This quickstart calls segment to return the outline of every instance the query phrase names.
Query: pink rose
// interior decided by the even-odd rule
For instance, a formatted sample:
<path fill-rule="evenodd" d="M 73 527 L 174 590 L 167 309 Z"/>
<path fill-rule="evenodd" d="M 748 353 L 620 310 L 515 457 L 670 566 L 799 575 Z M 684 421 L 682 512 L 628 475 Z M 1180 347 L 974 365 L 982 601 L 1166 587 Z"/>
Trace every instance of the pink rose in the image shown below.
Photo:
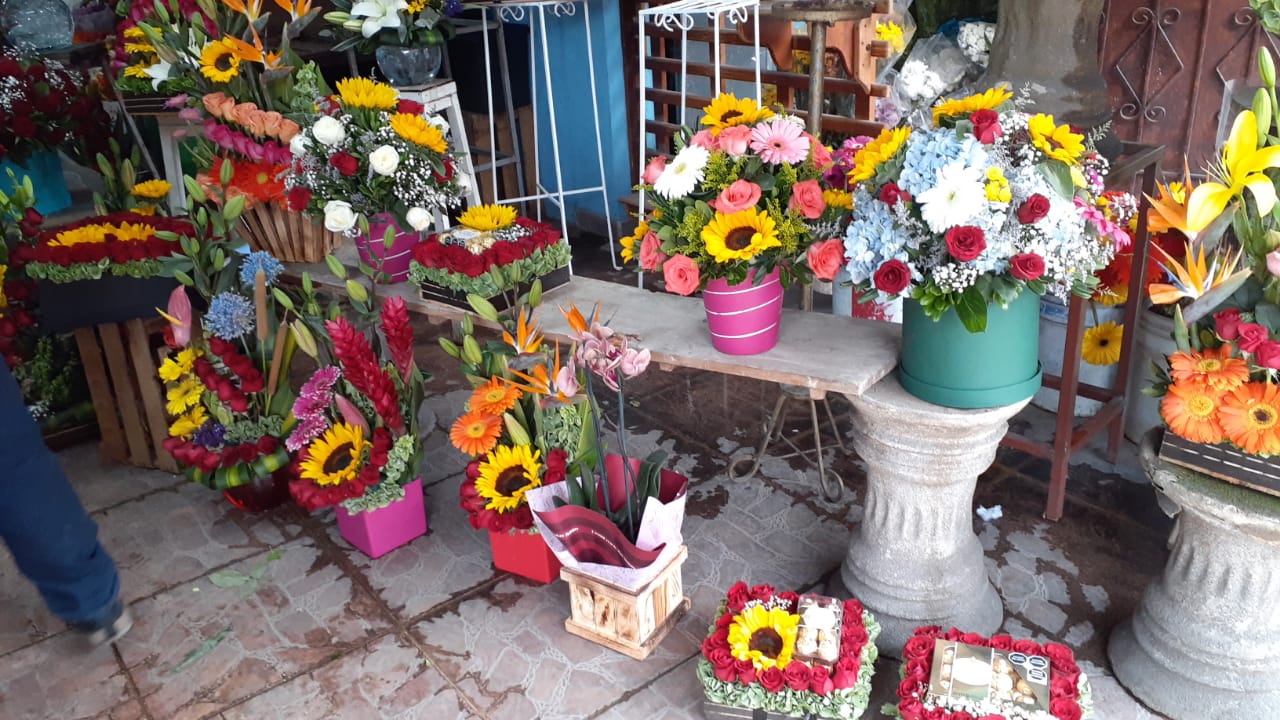
<path fill-rule="evenodd" d="M 1234 308 L 1228 308 L 1213 315 L 1215 331 L 1218 336 L 1225 341 L 1234 341 L 1238 336 L 1240 326 L 1242 322 L 1239 309 Z"/>
<path fill-rule="evenodd" d="M 1271 252 L 1266 255 L 1266 266 L 1271 275 L 1278 277 L 1280 277 L 1280 249 Z"/>
<path fill-rule="evenodd" d="M 752 208 L 758 203 L 761 197 L 761 188 L 756 184 L 746 180 L 739 179 L 735 181 L 721 192 L 719 196 L 709 204 L 718 211 L 724 214 L 731 214 Z"/>
<path fill-rule="evenodd" d="M 1263 367 L 1274 369 L 1280 369 L 1280 342 L 1274 341 L 1267 341 L 1260 344 L 1255 352 L 1256 362 Z"/>
<path fill-rule="evenodd" d="M 649 231 L 644 237 L 641 243 L 639 255 L 640 265 L 643 270 L 651 272 L 658 270 L 667 258 L 661 247 L 661 241 L 654 231 Z"/>
<path fill-rule="evenodd" d="M 1268 330 L 1264 327 L 1255 323 L 1241 323 L 1238 328 L 1238 334 L 1236 344 L 1242 350 L 1249 353 L 1255 353 L 1260 345 L 1264 342 L 1268 340 L 1269 334 Z"/>
<path fill-rule="evenodd" d="M 815 276 L 820 280 L 829 281 L 833 280 L 843 264 L 845 259 L 845 250 L 843 240 L 838 238 L 835 238 L 812 244 L 808 250 L 807 257 L 809 265 Z"/>
<path fill-rule="evenodd" d="M 751 129 L 746 126 L 733 126 L 722 130 L 717 138 L 719 148 L 734 158 L 740 157 L 746 153 L 749 147 L 751 134 Z"/>
<path fill-rule="evenodd" d="M 787 209 L 796 211 L 803 216 L 811 220 L 818 219 L 822 214 L 826 207 L 821 188 L 816 180 L 807 180 L 793 184 L 792 195 Z"/>
<path fill-rule="evenodd" d="M 665 261 L 662 265 L 666 289 L 670 292 L 687 296 L 698 290 L 700 285 L 700 276 L 697 264 L 689 257 L 682 255 L 677 255 Z"/>
<path fill-rule="evenodd" d="M 810 143 L 813 161 L 817 168 L 821 169 L 825 168 L 833 163 L 833 159 L 831 153 L 821 141 L 808 133 L 803 134 Z"/>
<path fill-rule="evenodd" d="M 701 130 L 692 136 L 689 142 L 690 145 L 701 147 L 711 152 L 717 150 L 716 138 L 712 136 L 710 130 Z"/>
<path fill-rule="evenodd" d="M 653 185 L 665 169 L 666 165 L 666 158 L 662 156 L 656 156 L 649 161 L 643 174 L 642 179 L 644 184 L 649 185 Z"/>

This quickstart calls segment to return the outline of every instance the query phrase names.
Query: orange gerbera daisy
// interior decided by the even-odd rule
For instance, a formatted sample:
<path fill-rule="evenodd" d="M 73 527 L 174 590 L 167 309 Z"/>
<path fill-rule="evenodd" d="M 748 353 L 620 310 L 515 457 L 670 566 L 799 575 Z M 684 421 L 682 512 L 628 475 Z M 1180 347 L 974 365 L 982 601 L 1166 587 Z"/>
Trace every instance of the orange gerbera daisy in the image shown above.
<path fill-rule="evenodd" d="M 1220 411 L 1221 423 L 1227 439 L 1244 451 L 1251 454 L 1273 455 L 1280 454 L 1280 391 L 1275 384 L 1262 382 L 1243 384 L 1224 397 Z"/>
<path fill-rule="evenodd" d="M 475 389 L 470 400 L 470 407 L 479 412 L 499 417 L 513 407 L 523 394 L 520 389 L 512 386 L 499 377 L 494 377 L 487 383 Z"/>
<path fill-rule="evenodd" d="M 1175 434 L 1193 442 L 1218 443 L 1224 439 L 1224 431 L 1218 419 L 1218 412 L 1221 402 L 1221 394 L 1202 384 L 1193 382 L 1185 384 L 1175 384 L 1170 386 L 1160 405 L 1161 416 Z"/>
<path fill-rule="evenodd" d="M 1228 392 L 1247 382 L 1249 378 L 1249 370 L 1247 362 L 1241 358 L 1230 357 L 1230 346 L 1225 345 L 1215 349 L 1208 349 L 1198 352 L 1177 352 L 1170 356 L 1171 377 L 1177 384 L 1196 383 L 1203 384 L 1218 392 Z"/>
<path fill-rule="evenodd" d="M 455 422 L 450 431 L 450 440 L 456 448 L 474 457 L 483 455 L 491 451 L 496 445 L 502 430 L 502 422 L 499 416 L 478 411 L 472 411 L 463 415 Z"/>

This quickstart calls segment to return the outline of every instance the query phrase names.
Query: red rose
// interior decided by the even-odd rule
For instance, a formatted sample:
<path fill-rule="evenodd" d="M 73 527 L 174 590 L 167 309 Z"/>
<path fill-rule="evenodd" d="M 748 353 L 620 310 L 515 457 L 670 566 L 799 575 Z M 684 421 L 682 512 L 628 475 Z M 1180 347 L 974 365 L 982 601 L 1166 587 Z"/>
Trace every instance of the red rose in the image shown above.
<path fill-rule="evenodd" d="M 750 588 L 750 593 L 751 599 L 763 602 L 772 598 L 775 594 L 775 590 L 773 586 L 768 584 L 760 584 Z"/>
<path fill-rule="evenodd" d="M 948 711 L 941 707 L 934 707 L 926 710 L 922 716 L 924 720 L 946 720 L 949 716 Z"/>
<path fill-rule="evenodd" d="M 836 689 L 846 689 L 852 687 L 857 683 L 860 666 L 860 656 L 845 655 L 837 662 L 832 673 L 832 681 Z"/>
<path fill-rule="evenodd" d="M 11 127 L 13 135 L 17 138 L 22 139 L 28 139 L 35 136 L 38 128 L 32 120 L 27 116 L 18 116 L 13 118 Z"/>
<path fill-rule="evenodd" d="M 726 630 L 733 624 L 734 613 L 726 612 L 716 621 L 715 626 L 718 631 L 722 629 Z"/>
<path fill-rule="evenodd" d="M 1013 641 L 1011 636 L 1007 635 L 995 635 L 990 638 L 990 647 L 991 647 L 997 650 L 1007 651 L 1012 648 Z"/>
<path fill-rule="evenodd" d="M 983 109 L 972 114 L 969 119 L 973 126 L 973 135 L 983 144 L 991 144 L 1003 134 L 999 122 L 999 114 L 993 110 Z"/>
<path fill-rule="evenodd" d="M 10 77 L 19 75 L 22 71 L 21 65 L 12 58 L 6 57 L 0 60 L 0 77 Z"/>
<path fill-rule="evenodd" d="M 903 659 L 908 661 L 916 659 L 925 659 L 931 657 L 935 646 L 935 639 L 924 635 L 916 634 L 905 644 L 903 652 Z"/>
<path fill-rule="evenodd" d="M 954 627 L 952 627 L 940 636 L 945 640 L 951 642 L 959 641 L 963 634 L 961 631 Z"/>
<path fill-rule="evenodd" d="M 519 243 L 513 242 L 497 241 L 492 248 L 494 258 L 496 263 L 502 265 L 507 265 L 522 259 L 527 256 L 525 249 L 521 247 Z"/>
<path fill-rule="evenodd" d="M 1050 705 L 1050 711 L 1057 720 L 1080 720 L 1082 715 L 1080 707 L 1076 700 L 1053 700 Z"/>
<path fill-rule="evenodd" d="M 735 669 L 738 675 L 738 681 L 744 684 L 750 684 L 756 682 L 758 678 L 758 674 L 751 661 L 739 659 L 735 661 Z"/>
<path fill-rule="evenodd" d="M 824 666 L 819 665 L 812 668 L 810 678 L 809 690 L 814 693 L 820 695 L 826 695 L 834 690 L 834 685 L 828 669 Z"/>
<path fill-rule="evenodd" d="M 728 649 L 721 647 L 713 650 L 707 657 L 713 668 L 717 678 L 723 682 L 734 682 L 737 678 L 737 673 L 735 667 L 735 660 Z"/>
<path fill-rule="evenodd" d="M 851 598 L 843 603 L 844 618 L 844 622 L 847 623 L 852 619 L 856 619 L 860 623 L 864 610 L 863 605 L 856 599 Z"/>
<path fill-rule="evenodd" d="M 528 530 L 534 527 L 533 514 L 528 504 L 520 506 L 515 510 L 510 513 L 513 528 L 519 530 Z"/>
<path fill-rule="evenodd" d="M 945 239 L 948 251 L 957 261 L 968 262 L 977 258 L 986 247 L 985 236 L 980 228 L 973 226 L 957 226 L 950 229 L 946 234 Z"/>
<path fill-rule="evenodd" d="M 903 698 L 899 704 L 899 710 L 902 720 L 920 720 L 924 717 L 925 709 L 921 701 L 918 698 L 913 697 L 909 698 Z"/>
<path fill-rule="evenodd" d="M 1030 196 L 1017 210 L 1017 215 L 1020 222 L 1024 224 L 1033 224 L 1044 218 L 1048 213 L 1050 206 L 1050 202 L 1048 198 L 1038 193 Z"/>
<path fill-rule="evenodd" d="M 1228 308 L 1213 315 L 1215 331 L 1219 338 L 1225 341 L 1234 341 L 1238 336 L 1239 328 L 1242 323 L 1239 309 L 1234 308 Z"/>
<path fill-rule="evenodd" d="M 557 448 L 549 451 L 545 464 L 545 469 L 543 485 L 552 484 L 565 480 L 567 471 L 567 454 L 563 449 Z"/>
<path fill-rule="evenodd" d="M 873 276 L 873 283 L 876 289 L 889 295 L 895 295 L 905 290 L 911 281 L 911 270 L 902 260 L 892 259 L 878 267 Z"/>
<path fill-rule="evenodd" d="M 798 691 L 804 691 L 808 689 L 811 679 L 811 671 L 808 665 L 798 660 L 792 660 L 787 666 L 783 673 L 784 680 L 788 687 Z"/>
<path fill-rule="evenodd" d="M 989 646 L 989 642 L 986 637 L 978 633 L 970 632 L 962 634 L 961 641 L 966 644 L 982 647 L 986 647 Z"/>
<path fill-rule="evenodd" d="M 734 614 L 740 613 L 745 606 L 746 602 L 751 599 L 750 593 L 748 588 L 744 582 L 740 581 L 731 586 L 727 593 L 727 609 Z"/>
<path fill-rule="evenodd" d="M 915 628 L 914 635 L 926 637 L 930 639 L 936 639 L 941 636 L 941 628 L 935 625 L 933 626 L 923 626 Z"/>
<path fill-rule="evenodd" d="M 881 188 L 878 199 L 891 207 L 896 206 L 898 202 L 911 202 L 912 198 L 911 194 L 901 189 L 896 183 L 890 182 Z"/>
<path fill-rule="evenodd" d="M 930 675 L 931 668 L 931 664 L 930 660 L 922 658 L 909 660 L 904 667 L 903 674 L 904 679 L 908 679 L 917 684 L 927 682 Z"/>
<path fill-rule="evenodd" d="M 443 164 L 444 168 L 444 174 L 438 173 L 432 170 L 432 176 L 435 182 L 442 184 L 451 180 L 454 176 L 454 167 L 452 162 L 445 160 Z"/>
<path fill-rule="evenodd" d="M 11 337 L 16 335 L 18 329 L 16 324 L 11 318 L 4 317 L 0 319 L 0 337 Z"/>
<path fill-rule="evenodd" d="M 1029 281 L 1035 280 L 1043 276 L 1046 268 L 1042 257 L 1034 253 L 1022 253 L 1013 256 L 1010 260 L 1010 271 L 1012 276 L 1017 279 Z"/>
<path fill-rule="evenodd" d="M 781 691 L 785 684 L 783 673 L 776 667 L 771 667 L 758 674 L 758 681 L 765 690 L 771 693 L 777 693 Z"/>
<path fill-rule="evenodd" d="M 1024 639 L 1014 641 L 1012 649 L 1013 651 L 1029 655 L 1042 655 L 1042 649 L 1040 645 L 1032 640 Z"/>
<path fill-rule="evenodd" d="M 352 176 L 359 170 L 359 161 L 353 156 L 345 151 L 339 151 L 330 158 L 330 165 L 336 169 L 344 176 Z"/>
<path fill-rule="evenodd" d="M 1055 673 L 1051 675 L 1050 690 L 1050 696 L 1054 699 L 1075 699 L 1078 695 L 1078 674 Z"/>
<path fill-rule="evenodd" d="M 949 720 L 974 720 L 974 716 L 964 711 L 955 711 L 950 714 Z"/>
<path fill-rule="evenodd" d="M 1255 353 L 1260 345 L 1268 339 L 1269 333 L 1265 327 L 1255 323 L 1241 323 L 1238 327 L 1238 332 L 1236 344 L 1241 350 L 1251 353 Z"/>
<path fill-rule="evenodd" d="M 864 627 L 859 623 L 855 624 L 846 622 L 842 629 L 842 643 L 848 643 L 857 648 L 861 648 L 864 643 L 868 640 L 868 635 Z"/>
<path fill-rule="evenodd" d="M 417 101 L 406 99 L 400 99 L 396 110 L 400 113 L 415 115 L 422 115 L 425 109 L 423 105 Z"/>
<path fill-rule="evenodd" d="M 1052 670 L 1056 673 L 1078 674 L 1079 670 L 1075 660 L 1073 651 L 1066 646 L 1058 643 L 1045 643 L 1042 648 L 1042 654 L 1050 661 Z"/>
<path fill-rule="evenodd" d="M 301 212 L 309 206 L 312 198 L 312 193 L 309 189 L 300 186 L 296 186 L 288 192 L 287 199 L 287 204 L 290 211 L 297 212 Z"/>

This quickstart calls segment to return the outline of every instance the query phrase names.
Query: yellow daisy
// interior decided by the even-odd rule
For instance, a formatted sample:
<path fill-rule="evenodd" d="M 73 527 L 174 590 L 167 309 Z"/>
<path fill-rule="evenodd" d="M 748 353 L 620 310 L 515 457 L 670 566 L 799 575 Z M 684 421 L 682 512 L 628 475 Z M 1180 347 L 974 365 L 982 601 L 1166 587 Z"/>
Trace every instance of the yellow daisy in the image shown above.
<path fill-rule="evenodd" d="M 234 45 L 223 40 L 216 40 L 205 45 L 201 52 L 200 65 L 200 72 L 208 79 L 215 83 L 226 83 L 239 76 L 240 65 L 242 61 Z"/>
<path fill-rule="evenodd" d="M 178 438 L 188 439 L 207 422 L 207 414 L 203 406 L 198 405 L 188 413 L 179 416 L 169 428 L 169 436 Z"/>
<path fill-rule="evenodd" d="M 760 107 L 753 98 L 739 98 L 729 93 L 722 93 L 704 108 L 704 114 L 700 124 L 709 126 L 712 135 L 717 135 L 726 128 L 741 125 L 748 125 L 773 117 L 774 113 L 767 108 Z"/>
<path fill-rule="evenodd" d="M 344 423 L 338 423 L 329 429 L 307 447 L 307 458 L 300 463 L 299 470 L 301 477 L 314 481 L 318 486 L 335 485 L 354 479 L 360 468 L 367 445 L 362 428 Z"/>
<path fill-rule="evenodd" d="M 1012 98 L 1012 92 L 1003 87 L 997 87 L 968 97 L 944 101 L 933 108 L 933 119 L 935 126 L 943 119 L 954 117 L 967 117 L 980 110 L 996 108 Z"/>
<path fill-rule="evenodd" d="M 903 28 L 896 23 L 890 21 L 877 24 L 876 30 L 876 39 L 885 42 L 889 44 L 893 53 L 901 53 L 904 48 L 905 41 Z"/>
<path fill-rule="evenodd" d="M 404 140 L 426 148 L 434 152 L 444 154 L 448 149 L 448 144 L 441 130 L 430 123 L 419 115 L 404 113 L 397 113 L 391 117 L 390 126 L 395 133 Z"/>
<path fill-rule="evenodd" d="M 860 182 L 873 178 L 881 165 L 891 159 L 905 144 L 911 133 L 911 129 L 907 127 L 899 128 L 886 128 L 874 139 L 860 150 L 855 157 L 855 164 L 848 177 L 851 182 Z"/>
<path fill-rule="evenodd" d="M 783 669 L 790 663 L 793 655 L 800 617 L 779 608 L 766 609 L 763 605 L 753 605 L 734 617 L 729 629 L 728 639 L 731 653 L 735 659 L 750 661 L 757 670 L 765 670 L 775 667 Z"/>
<path fill-rule="evenodd" d="M 181 415 L 190 408 L 199 404 L 204 388 L 203 383 L 196 378 L 190 378 L 168 389 L 166 393 L 166 409 L 168 414 L 175 417 Z"/>
<path fill-rule="evenodd" d="M 1109 321 L 1087 329 L 1084 334 L 1082 356 L 1085 362 L 1095 365 L 1105 366 L 1117 363 L 1120 359 L 1123 336 L 1123 326 L 1113 322 Z"/>
<path fill-rule="evenodd" d="M 160 179 L 153 179 L 134 185 L 131 191 L 132 196 L 147 199 L 157 199 L 164 198 L 172 188 L 172 184 L 166 180 Z"/>
<path fill-rule="evenodd" d="M 509 446 L 499 445 L 479 466 L 479 476 L 475 483 L 476 491 L 487 500 L 486 508 L 500 512 L 514 511 L 525 502 L 525 492 L 541 486 L 541 465 L 539 461 L 539 452 L 526 445 Z"/>
<path fill-rule="evenodd" d="M 357 108 L 376 110 L 392 110 L 397 107 L 399 99 L 398 91 L 389 85 L 361 77 L 341 79 L 336 85 L 342 105 L 348 109 Z"/>
<path fill-rule="evenodd" d="M 460 225 L 481 232 L 490 232 L 506 228 L 513 224 L 517 217 L 517 210 L 511 206 L 491 204 L 484 204 L 469 208 L 460 215 L 458 221 Z"/>
<path fill-rule="evenodd" d="M 1079 157 L 1084 151 L 1084 136 L 1074 132 L 1066 125 L 1056 125 L 1052 115 L 1038 114 L 1031 117 L 1028 122 L 1028 129 L 1033 144 L 1048 157 L 1073 165 L 1077 163 Z"/>
<path fill-rule="evenodd" d="M 777 234 L 775 221 L 767 213 L 753 208 L 729 215 L 717 212 L 711 221 L 702 229 L 701 238 L 709 255 L 717 262 L 724 263 L 736 260 L 750 260 L 764 250 L 781 246 L 781 241 Z"/>

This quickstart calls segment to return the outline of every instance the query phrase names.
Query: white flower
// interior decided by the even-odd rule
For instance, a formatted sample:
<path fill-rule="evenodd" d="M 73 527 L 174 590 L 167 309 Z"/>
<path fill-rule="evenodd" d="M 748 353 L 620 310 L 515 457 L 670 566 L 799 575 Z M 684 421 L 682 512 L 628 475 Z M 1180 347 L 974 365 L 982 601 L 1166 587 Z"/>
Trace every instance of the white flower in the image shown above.
<path fill-rule="evenodd" d="M 325 227 L 328 231 L 341 233 L 347 231 L 355 226 L 357 219 L 356 214 L 348 202 L 337 200 L 333 200 L 326 203 L 323 210 Z"/>
<path fill-rule="evenodd" d="M 654 191 L 668 199 L 676 199 L 685 197 L 695 190 L 698 184 L 703 178 L 703 171 L 711 155 L 706 149 L 693 145 L 689 145 L 679 152 L 663 171 L 654 183 Z"/>
<path fill-rule="evenodd" d="M 465 194 L 469 192 L 472 186 L 472 180 L 469 174 L 460 170 L 456 172 L 454 179 L 457 185 L 460 194 Z"/>
<path fill-rule="evenodd" d="M 451 131 L 451 127 L 448 122 L 441 116 L 437 114 L 427 118 L 427 122 L 432 126 L 440 130 L 444 137 L 447 139 Z"/>
<path fill-rule="evenodd" d="M 363 37 L 368 38 L 372 37 L 384 28 L 399 28 L 401 24 L 399 12 L 408 8 L 407 0 L 364 0 L 352 6 L 350 16 L 354 19 L 361 20 L 361 33 Z"/>
<path fill-rule="evenodd" d="M 289 147 L 293 156 L 300 157 L 306 154 L 309 143 L 304 133 L 298 133 L 290 140 Z"/>
<path fill-rule="evenodd" d="M 432 217 L 430 212 L 423 208 L 419 207 L 412 207 L 407 212 L 406 219 L 409 225 L 416 231 L 422 231 L 428 228 L 432 222 Z"/>
<path fill-rule="evenodd" d="M 983 179 L 984 175 L 982 169 L 966 167 L 963 162 L 952 162 L 937 170 L 934 186 L 919 194 L 916 199 L 921 205 L 921 215 L 933 233 L 942 233 L 955 226 L 965 224 L 970 218 L 986 210 L 986 199 Z"/>
<path fill-rule="evenodd" d="M 389 176 L 394 174 L 400 162 L 400 156 L 397 150 L 393 147 L 389 145 L 382 145 L 371 152 L 369 156 L 370 165 L 373 171 L 384 176 Z"/>
<path fill-rule="evenodd" d="M 331 147 L 343 142 L 346 137 L 345 128 L 341 122 L 329 116 L 325 115 L 318 118 L 312 128 L 312 134 L 318 142 Z"/>

